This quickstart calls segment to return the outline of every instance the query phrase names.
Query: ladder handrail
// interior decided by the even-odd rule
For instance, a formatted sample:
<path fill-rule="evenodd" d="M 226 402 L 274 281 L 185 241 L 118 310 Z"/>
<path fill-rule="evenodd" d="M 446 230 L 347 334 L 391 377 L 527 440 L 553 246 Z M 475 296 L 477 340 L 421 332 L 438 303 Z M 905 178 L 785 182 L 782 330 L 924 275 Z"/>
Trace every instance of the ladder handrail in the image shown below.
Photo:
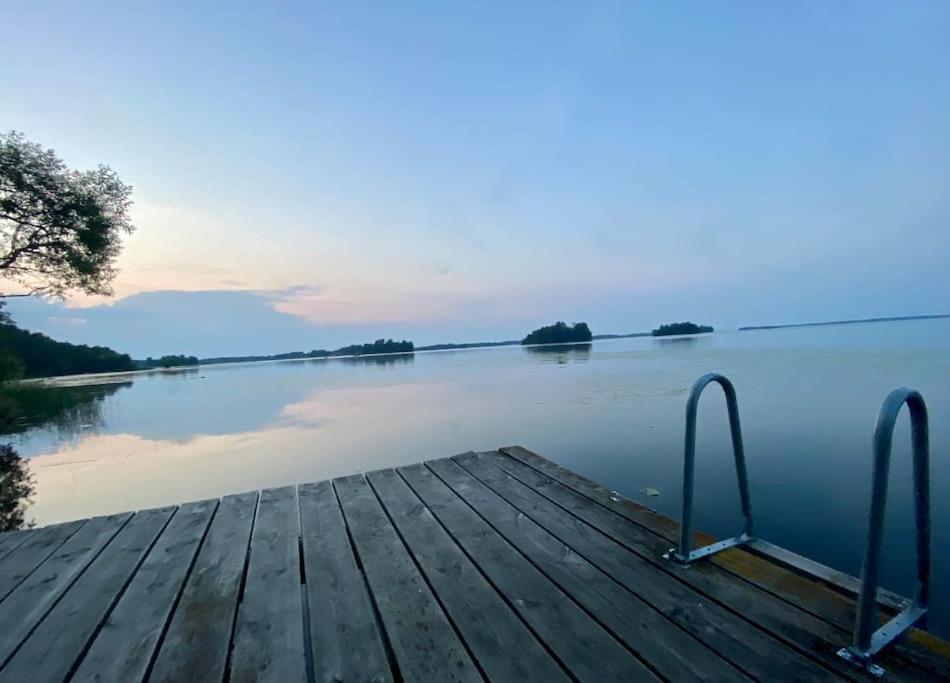
<path fill-rule="evenodd" d="M 722 374 L 708 373 L 699 378 L 692 386 L 686 407 L 686 427 L 684 449 L 683 508 L 679 549 L 670 551 L 667 556 L 683 565 L 729 547 L 746 543 L 754 538 L 754 527 L 736 392 L 732 382 Z M 704 389 L 711 383 L 718 383 L 724 392 L 728 414 L 744 524 L 744 531 L 739 536 L 691 551 L 692 516 L 697 410 L 700 397 Z"/>
<path fill-rule="evenodd" d="M 862 568 L 862 584 L 859 596 L 852 645 L 839 653 L 846 658 L 866 665 L 877 674 L 870 662 L 871 657 L 925 616 L 929 605 L 930 571 L 931 566 L 930 539 L 929 427 L 926 403 L 919 392 L 905 388 L 893 390 L 885 399 L 878 416 L 873 439 L 873 474 L 867 540 Z M 897 419 L 905 403 L 908 407 L 911 420 L 915 517 L 916 526 L 917 588 L 913 602 L 886 624 L 875 631 L 880 561 L 893 433 Z"/>
<path fill-rule="evenodd" d="M 838 655 L 877 676 L 883 675 L 885 671 L 871 660 L 877 653 L 927 616 L 929 602 L 931 558 L 931 537 L 928 417 L 926 403 L 919 392 L 901 387 L 889 393 L 883 403 L 877 419 L 873 440 L 873 470 L 867 540 L 862 568 L 860 589 L 851 646 L 838 649 Z M 718 373 L 708 373 L 699 378 L 692 386 L 687 402 L 684 453 L 682 516 L 679 547 L 671 549 L 662 556 L 685 566 L 731 547 L 756 544 L 736 392 L 730 380 Z M 719 383 L 725 395 L 743 516 L 745 520 L 744 530 L 740 535 L 692 550 L 692 512 L 695 466 L 696 421 L 699 400 L 704 389 L 711 383 Z M 917 587 L 915 596 L 896 616 L 876 630 L 880 559 L 882 545 L 891 451 L 896 421 L 905 403 L 910 414 L 912 443 L 917 567 Z"/>

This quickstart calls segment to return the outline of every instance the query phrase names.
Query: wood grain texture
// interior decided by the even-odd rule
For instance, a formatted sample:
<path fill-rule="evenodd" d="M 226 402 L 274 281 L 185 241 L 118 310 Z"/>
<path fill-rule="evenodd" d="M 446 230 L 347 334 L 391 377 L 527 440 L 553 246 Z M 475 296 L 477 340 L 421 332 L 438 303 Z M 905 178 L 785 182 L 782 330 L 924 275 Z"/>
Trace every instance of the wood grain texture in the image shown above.
<path fill-rule="evenodd" d="M 298 490 L 303 555 L 307 585 L 311 645 L 313 656 L 315 679 L 322 683 L 346 683 L 358 681 L 369 683 L 391 683 L 393 679 L 389 662 L 366 582 L 356 562 L 336 495 L 330 481 L 301 485 Z"/>
<path fill-rule="evenodd" d="M 711 589 L 732 608 L 756 619 L 763 629 L 798 647 L 805 649 L 844 674 L 854 675 L 850 667 L 844 668 L 832 652 L 850 641 L 855 602 L 818 583 L 740 549 L 731 549 L 694 566 L 682 576 L 699 588 Z M 503 448 L 504 456 L 488 455 L 487 460 L 534 486 L 540 492 L 608 534 L 612 532 L 615 539 L 654 561 L 657 550 L 678 543 L 679 527 L 676 522 L 617 494 L 604 487 L 520 447 Z M 950 680 L 946 661 L 950 651 L 940 652 L 947 643 L 918 630 L 910 636 L 913 647 L 900 643 L 877 658 L 898 680 Z M 716 540 L 704 534 L 695 534 L 694 543 L 701 545 Z M 664 562 L 655 562 L 661 569 L 671 569 Z M 618 519 L 629 520 L 635 524 L 618 524 Z"/>
<path fill-rule="evenodd" d="M 0 666 L 4 666 L 14 652 L 85 569 L 132 517 L 130 512 L 106 517 L 92 518 L 62 544 L 0 603 L 0 621 L 4 626 L 0 631 Z"/>
<path fill-rule="evenodd" d="M 637 653 L 662 675 L 672 680 L 704 680 L 727 681 L 750 680 L 741 670 L 711 650 L 702 638 L 697 638 L 680 628 L 663 614 L 613 580 L 607 575 L 500 498 L 463 470 L 454 471 L 446 465 L 442 471 L 464 492 L 466 499 L 490 521 L 498 532 L 512 543 L 544 573 L 633 651 Z"/>
<path fill-rule="evenodd" d="M 219 505 L 197 557 L 158 653 L 149 680 L 167 683 L 200 683 L 223 680 L 251 532 L 259 494 L 254 492 L 223 497 Z"/>
<path fill-rule="evenodd" d="M 366 475 L 410 551 L 486 677 L 491 681 L 508 681 L 569 682 L 568 677 L 532 633 L 408 486 L 393 470 L 381 470 Z M 510 652 L 518 652 L 518 657 L 512 657 Z"/>
<path fill-rule="evenodd" d="M 482 677 L 410 556 L 366 481 L 361 475 L 334 480 L 334 485 L 349 529 L 396 659 L 403 680 L 435 683 L 453 681 L 466 682 L 483 681 Z"/>
<path fill-rule="evenodd" d="M 186 577 L 217 504 L 216 500 L 185 504 L 179 508 L 146 558 L 104 623 L 71 681 L 138 681 L 143 680 Z"/>
<path fill-rule="evenodd" d="M 306 680 L 306 667 L 298 541 L 298 514 L 295 486 L 262 490 L 251 540 L 248 568 L 242 601 L 238 613 L 231 663 L 230 681 L 243 682 L 291 683 Z"/>
<path fill-rule="evenodd" d="M 428 467 L 414 466 L 398 469 L 407 481 L 477 564 L 570 673 L 579 681 L 602 681 L 657 680 L 653 672 L 523 556 L 516 547 L 507 541 L 499 528 L 492 526 L 507 506 L 454 463 L 444 459 L 427 463 Z M 563 546 L 556 543 L 555 552 L 563 554 Z"/>
<path fill-rule="evenodd" d="M 680 681 L 823 680 L 878 681 L 838 660 L 833 651 L 849 640 L 855 600 L 841 583 L 746 548 L 734 548 L 685 569 L 660 557 L 678 538 L 679 524 L 525 449 L 511 447 L 315 483 L 68 523 L 0 536 L 0 683 L 82 681 L 298 681 L 395 683 L 399 681 Z M 877 658 L 893 681 L 950 681 L 950 644 L 918 629 Z M 712 540 L 697 532 L 697 545 Z"/>
<path fill-rule="evenodd" d="M 0 533 L 0 561 L 8 554 L 18 547 L 34 534 L 38 531 L 34 529 L 26 529 Z"/>
<path fill-rule="evenodd" d="M 127 583 L 174 512 L 174 507 L 139 512 L 116 534 L 45 617 L 12 658 L 0 672 L 0 683 L 15 683 L 29 680 L 40 681 L 64 681 L 78 661 L 95 632 L 119 597 Z"/>
<path fill-rule="evenodd" d="M 86 520 L 82 520 L 52 526 L 29 532 L 23 532 L 22 543 L 10 543 L 9 552 L 0 561 L 0 602 L 4 599 L 36 568 L 84 524 Z"/>
<path fill-rule="evenodd" d="M 684 583 L 693 572 L 693 566 L 687 572 L 674 565 L 669 568 L 680 573 L 675 578 L 646 558 L 636 555 L 592 527 L 583 523 L 533 490 L 483 459 L 473 454 L 455 460 L 490 488 L 561 541 L 628 589 L 659 609 L 684 628 L 694 629 L 720 654 L 751 676 L 766 680 L 779 679 L 801 681 L 835 680 L 840 678 L 811 659 L 782 644 L 734 613 L 716 604 L 705 595 Z M 660 549 L 652 550 L 659 562 L 663 562 Z"/>

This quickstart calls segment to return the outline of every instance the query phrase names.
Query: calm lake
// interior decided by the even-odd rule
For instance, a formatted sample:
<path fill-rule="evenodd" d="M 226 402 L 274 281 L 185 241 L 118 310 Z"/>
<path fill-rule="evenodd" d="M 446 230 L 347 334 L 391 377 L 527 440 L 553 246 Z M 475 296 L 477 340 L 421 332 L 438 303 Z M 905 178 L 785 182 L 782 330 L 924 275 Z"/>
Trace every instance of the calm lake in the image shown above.
<path fill-rule="evenodd" d="M 859 573 L 869 499 L 872 432 L 880 405 L 889 390 L 904 385 L 922 391 L 931 415 L 934 572 L 932 630 L 950 636 L 950 319 L 826 327 L 718 333 L 697 338 L 609 340 L 579 347 L 544 350 L 510 347 L 369 358 L 211 366 L 189 371 L 129 375 L 62 386 L 63 408 L 49 421 L 13 438 L 20 453 L 31 458 L 38 489 L 30 514 L 40 524 L 166 504 L 296 482 L 305 482 L 475 450 L 520 444 L 679 519 L 684 408 L 688 387 L 702 373 L 718 370 L 733 379 L 738 392 L 757 528 L 763 538 L 853 574 Z M 740 516 L 724 401 L 716 386 L 709 389 L 701 402 L 697 450 L 696 527 L 720 536 L 738 532 Z M 905 413 L 895 436 L 883 571 L 885 587 L 912 594 L 914 558 L 909 430 Z M 649 498 L 639 492 L 648 486 L 660 494 Z"/>

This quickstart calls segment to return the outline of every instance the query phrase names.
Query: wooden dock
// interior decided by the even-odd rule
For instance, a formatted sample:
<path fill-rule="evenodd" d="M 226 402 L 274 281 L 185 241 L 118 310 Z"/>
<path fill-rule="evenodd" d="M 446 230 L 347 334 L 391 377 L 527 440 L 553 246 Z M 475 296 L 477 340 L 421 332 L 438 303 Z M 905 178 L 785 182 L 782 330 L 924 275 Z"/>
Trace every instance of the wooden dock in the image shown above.
<path fill-rule="evenodd" d="M 739 548 L 684 569 L 660 557 L 677 540 L 678 524 L 522 448 L 514 447 L 319 482 L 67 523 L 0 536 L 0 682 L 95 681 L 346 681 L 769 681 L 878 680 L 838 658 L 835 650 L 849 642 L 855 607 L 852 593 Z M 891 681 L 950 680 L 950 645 L 920 630 L 879 658 Z"/>

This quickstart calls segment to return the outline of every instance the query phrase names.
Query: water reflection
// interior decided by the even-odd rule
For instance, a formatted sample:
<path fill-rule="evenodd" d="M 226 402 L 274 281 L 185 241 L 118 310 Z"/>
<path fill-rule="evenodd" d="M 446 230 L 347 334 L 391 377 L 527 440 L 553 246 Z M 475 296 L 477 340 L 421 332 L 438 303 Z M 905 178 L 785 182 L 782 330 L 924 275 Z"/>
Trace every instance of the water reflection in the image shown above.
<path fill-rule="evenodd" d="M 585 362 L 589 359 L 592 347 L 591 343 L 582 343 L 564 344 L 530 345 L 522 346 L 529 354 L 541 357 L 542 362 L 549 362 L 561 364 L 566 364 L 569 362 Z"/>
<path fill-rule="evenodd" d="M 408 365 L 413 363 L 415 358 L 413 353 L 402 353 L 398 354 L 365 355 L 361 356 L 341 357 L 333 360 L 349 365 L 374 365 L 378 367 L 388 367 L 400 365 Z"/>
<path fill-rule="evenodd" d="M 670 336 L 668 337 L 653 337 L 654 342 L 662 346 L 668 346 L 687 347 L 695 345 L 704 339 L 700 336 Z"/>
<path fill-rule="evenodd" d="M 27 525 L 26 518 L 27 507 L 35 490 L 33 478 L 25 460 L 19 456 L 11 444 L 0 444 L 0 533 L 15 530 Z"/>
<path fill-rule="evenodd" d="M 105 398 L 114 394 L 121 388 L 131 386 L 131 382 L 98 385 L 63 387 L 51 387 L 36 383 L 15 384 L 3 386 L 0 391 L 0 435 L 11 437 L 31 431 L 55 431 L 60 437 L 71 439 L 84 428 L 98 426 L 102 423 L 102 406 Z M 12 443 L 1 443 L 0 448 L 0 532 L 14 530 L 29 524 L 26 512 L 35 490 L 35 479 L 27 463 L 19 454 Z"/>
<path fill-rule="evenodd" d="M 183 367 L 181 368 L 157 368 L 150 370 L 148 374 L 171 379 L 188 379 L 202 372 L 198 367 Z"/>
<path fill-rule="evenodd" d="M 81 386 L 45 386 L 41 384 L 27 384 L 6 388 L 0 394 L 0 435 L 17 435 L 33 430 L 54 430 L 60 437 L 71 438 L 83 430 L 100 428 L 103 420 L 102 410 L 106 400 L 121 390 L 132 386 L 133 381 L 125 381 Z"/>

